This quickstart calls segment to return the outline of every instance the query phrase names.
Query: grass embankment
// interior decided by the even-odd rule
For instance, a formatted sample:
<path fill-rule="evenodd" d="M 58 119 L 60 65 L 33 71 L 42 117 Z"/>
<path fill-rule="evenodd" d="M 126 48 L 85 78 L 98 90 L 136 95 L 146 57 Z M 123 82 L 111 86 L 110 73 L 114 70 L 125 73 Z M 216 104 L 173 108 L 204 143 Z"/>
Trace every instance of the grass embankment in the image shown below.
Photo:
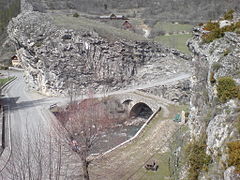
<path fill-rule="evenodd" d="M 156 23 L 153 27 L 153 31 L 157 29 L 158 30 L 165 31 L 163 32 L 170 33 L 175 33 L 184 31 L 187 32 L 191 32 L 191 31 L 193 27 L 193 25 L 187 24 L 178 24 L 166 22 L 160 22 Z"/>
<path fill-rule="evenodd" d="M 94 174 L 102 175 L 103 176 L 108 174 L 108 177 L 105 177 L 106 180 L 111 179 L 117 179 L 121 180 L 132 179 L 143 179 L 150 180 L 157 179 L 162 180 L 170 177 L 170 172 L 168 164 L 168 161 L 170 154 L 167 147 L 171 140 L 173 135 L 179 127 L 178 123 L 173 122 L 172 118 L 173 119 L 177 113 L 180 113 L 182 109 L 186 109 L 184 106 L 167 105 L 170 112 L 169 116 L 165 118 L 163 117 L 163 113 L 161 110 L 146 127 L 142 133 L 132 142 L 117 149 L 106 155 L 102 158 L 94 161 L 90 171 Z M 143 166 L 147 163 L 151 163 L 154 159 L 159 166 L 159 170 L 155 172 L 151 171 L 147 171 Z M 99 176 L 91 178 L 95 179 L 99 179 Z"/>
<path fill-rule="evenodd" d="M 73 14 L 68 14 L 52 13 L 52 16 L 56 25 L 74 29 L 77 30 L 83 30 L 87 31 L 90 30 L 95 31 L 102 37 L 106 38 L 111 41 L 122 39 L 142 41 L 148 40 L 141 33 L 135 33 L 131 31 L 124 30 L 120 28 L 123 21 L 113 21 L 105 23 L 97 20 L 86 18 L 81 16 L 77 17 L 73 17 Z M 190 53 L 186 46 L 186 42 L 191 36 L 191 34 L 178 34 L 184 32 L 190 32 L 193 26 L 188 24 L 176 24 L 165 22 L 159 22 L 152 27 L 152 32 L 158 31 L 162 31 L 170 35 L 160 35 L 153 38 L 154 41 L 159 42 L 173 48 L 179 49 L 181 51 L 185 53 Z M 129 22 L 133 24 L 133 26 L 140 30 L 140 27 L 142 23 L 142 19 L 136 18 L 131 18 Z M 176 34 L 171 34 L 175 32 Z"/>
<path fill-rule="evenodd" d="M 190 54 L 189 53 L 191 52 L 188 49 L 188 47 L 186 45 L 187 40 L 191 38 L 192 35 L 190 34 L 179 34 L 175 35 L 163 36 L 159 36 L 155 38 L 154 37 L 154 41 L 156 41 L 166 45 L 170 47 L 175 48 L 183 52 L 184 53 Z"/>
<path fill-rule="evenodd" d="M 13 79 L 15 78 L 13 77 L 10 77 L 6 78 L 0 78 L 0 88 Z"/>
<path fill-rule="evenodd" d="M 159 42 L 173 48 L 175 48 L 183 52 L 188 54 L 190 53 L 186 45 L 187 40 L 190 38 L 191 38 L 191 33 L 193 26 L 194 25 L 186 24 L 178 24 L 166 22 L 159 22 L 155 24 L 152 29 L 152 32 L 156 34 L 157 36 L 153 37 L 154 41 Z M 166 35 L 158 35 L 159 34 L 158 32 L 164 33 Z"/>
<path fill-rule="evenodd" d="M 125 39 L 132 40 L 140 40 L 138 41 L 146 40 L 143 36 L 130 31 L 123 30 L 112 26 L 102 22 L 96 20 L 90 19 L 84 17 L 78 16 L 80 17 L 74 17 L 71 15 L 65 15 L 54 13 L 53 12 L 52 16 L 56 25 L 74 29 L 77 30 L 84 30 L 86 31 L 91 30 L 95 31 L 103 37 L 108 39 L 109 40 Z"/>

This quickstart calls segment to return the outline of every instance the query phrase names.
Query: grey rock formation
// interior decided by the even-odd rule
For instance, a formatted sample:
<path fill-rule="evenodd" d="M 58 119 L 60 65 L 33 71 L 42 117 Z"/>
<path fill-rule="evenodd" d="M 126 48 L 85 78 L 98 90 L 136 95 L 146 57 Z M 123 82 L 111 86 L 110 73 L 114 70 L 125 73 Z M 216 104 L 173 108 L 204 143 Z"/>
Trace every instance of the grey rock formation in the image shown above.
<path fill-rule="evenodd" d="M 227 165 L 227 156 L 226 143 L 232 141 L 236 140 L 240 137 L 235 126 L 235 122 L 237 119 L 238 113 L 236 109 L 239 108 L 239 100 L 235 99 L 229 101 L 225 103 L 220 103 L 217 96 L 217 83 L 211 83 L 210 79 L 211 73 L 214 79 L 225 76 L 231 76 L 236 82 L 240 83 L 240 78 L 239 74 L 240 64 L 239 58 L 240 52 L 240 35 L 233 32 L 226 32 L 223 38 L 217 39 L 210 43 L 203 43 L 201 37 L 206 32 L 203 32 L 202 28 L 199 27 L 194 29 L 194 36 L 188 43 L 189 49 L 194 53 L 193 64 L 194 64 L 195 76 L 193 76 L 191 85 L 192 94 L 190 104 L 191 109 L 190 118 L 188 125 L 190 129 L 192 138 L 198 139 L 202 133 L 207 135 L 206 143 L 207 147 L 207 152 L 212 158 L 212 163 L 208 172 L 202 172 L 200 179 L 224 179 L 233 179 L 231 180 L 239 179 L 233 173 L 232 169 L 230 168 L 224 172 L 224 164 Z"/>
<path fill-rule="evenodd" d="M 29 87 L 34 89 L 44 94 L 51 95 L 66 95 L 72 92 L 77 93 L 83 93 L 90 88 L 96 91 L 116 90 L 131 84 L 142 84 L 153 81 L 162 77 L 167 77 L 182 72 L 187 72 L 191 71 L 188 57 L 178 51 L 165 48 L 162 45 L 149 42 L 135 42 L 123 40 L 119 40 L 114 42 L 110 42 L 100 36 L 95 32 L 78 31 L 55 26 L 49 15 L 36 12 L 26 11 L 13 20 L 8 27 L 9 38 L 17 45 L 17 53 L 20 58 L 25 69 L 25 76 Z"/>
<path fill-rule="evenodd" d="M 170 84 L 166 85 L 157 86 L 142 90 L 144 91 L 169 100 L 175 102 L 187 104 L 190 102 L 191 92 L 191 84 L 190 80 L 183 80 L 175 82 L 174 82 Z"/>
<path fill-rule="evenodd" d="M 233 180 L 240 179 L 240 175 L 236 174 L 235 172 L 235 168 L 236 167 L 232 166 L 227 169 L 226 170 L 224 173 L 224 180 Z"/>

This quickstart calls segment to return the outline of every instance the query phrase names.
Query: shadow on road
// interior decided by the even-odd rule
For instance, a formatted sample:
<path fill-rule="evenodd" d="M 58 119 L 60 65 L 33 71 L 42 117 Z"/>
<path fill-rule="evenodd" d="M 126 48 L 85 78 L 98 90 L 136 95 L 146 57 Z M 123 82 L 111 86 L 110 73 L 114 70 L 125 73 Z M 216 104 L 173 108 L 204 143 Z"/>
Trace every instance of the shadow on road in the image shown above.
<path fill-rule="evenodd" d="M 19 99 L 19 97 L 5 97 L 0 99 L 0 104 L 7 105 L 9 106 L 10 110 L 16 110 L 23 109 L 27 108 L 40 106 L 46 104 L 49 100 L 46 98 L 35 100 L 25 101 L 17 102 Z"/>

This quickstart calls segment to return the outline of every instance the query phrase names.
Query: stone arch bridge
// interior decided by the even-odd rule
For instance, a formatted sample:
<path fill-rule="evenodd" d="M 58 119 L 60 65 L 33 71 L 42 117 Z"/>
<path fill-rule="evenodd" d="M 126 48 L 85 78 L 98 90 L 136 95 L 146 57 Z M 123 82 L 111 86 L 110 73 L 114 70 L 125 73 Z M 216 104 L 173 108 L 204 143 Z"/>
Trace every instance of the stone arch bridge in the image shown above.
<path fill-rule="evenodd" d="M 128 107 L 129 116 L 134 116 L 140 113 L 141 110 L 144 109 L 150 112 L 151 112 L 151 114 L 161 109 L 161 110 L 163 109 L 165 113 L 165 117 L 168 112 L 166 105 L 168 105 L 168 102 L 160 100 L 158 97 L 153 97 L 146 93 L 135 91 L 136 92 L 132 92 L 119 95 L 116 95 L 116 98 L 120 100 L 120 102 Z"/>

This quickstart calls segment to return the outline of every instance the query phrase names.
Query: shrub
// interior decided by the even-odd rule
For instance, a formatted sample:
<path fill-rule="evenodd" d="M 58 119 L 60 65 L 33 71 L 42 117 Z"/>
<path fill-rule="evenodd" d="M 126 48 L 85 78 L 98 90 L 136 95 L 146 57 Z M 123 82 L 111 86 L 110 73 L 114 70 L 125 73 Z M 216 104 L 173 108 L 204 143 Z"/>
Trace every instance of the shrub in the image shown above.
<path fill-rule="evenodd" d="M 214 31 L 220 28 L 220 26 L 218 22 L 210 22 L 212 21 L 209 22 L 205 25 L 203 29 L 207 31 Z"/>
<path fill-rule="evenodd" d="M 233 166 L 237 167 L 236 168 L 236 173 L 240 174 L 240 141 L 235 141 L 227 143 L 228 151 L 228 167 Z"/>
<path fill-rule="evenodd" d="M 74 13 L 73 16 L 73 17 L 77 17 L 75 18 L 79 17 L 79 14 L 78 13 Z"/>
<path fill-rule="evenodd" d="M 212 64 L 212 67 L 213 71 L 217 71 L 221 68 L 224 67 L 219 63 L 216 62 Z"/>
<path fill-rule="evenodd" d="M 198 141 L 194 141 L 188 144 L 186 148 L 185 153 L 187 157 L 187 161 L 189 166 L 190 166 L 188 177 L 189 180 L 197 180 L 200 172 L 203 171 L 207 171 L 208 169 L 208 165 L 209 165 L 211 161 L 211 157 L 210 156 L 206 154 L 206 144 L 205 139 L 207 138 L 199 138 L 202 139 Z"/>
<path fill-rule="evenodd" d="M 224 19 L 227 20 L 232 20 L 233 18 L 233 16 L 234 10 L 230 9 L 232 10 L 228 10 L 224 15 Z"/>
<path fill-rule="evenodd" d="M 235 25 L 235 31 L 233 32 L 235 32 L 239 34 L 240 34 L 240 22 L 237 22 Z"/>
<path fill-rule="evenodd" d="M 231 25 L 220 28 L 219 22 L 213 22 L 209 21 L 211 22 L 206 23 L 203 29 L 207 31 L 211 31 L 208 33 L 203 35 L 202 38 L 204 43 L 209 43 L 218 38 L 219 38 L 223 37 L 225 32 L 233 32 L 240 33 L 240 22 L 232 23 Z"/>
<path fill-rule="evenodd" d="M 239 91 L 239 87 L 237 86 L 235 81 L 231 78 L 233 77 L 222 77 L 218 79 L 217 91 L 218 95 L 219 98 L 221 102 L 225 102 L 229 100 L 234 98 L 238 98 Z"/>
<path fill-rule="evenodd" d="M 231 25 L 223 27 L 222 29 L 221 27 L 221 31 L 222 33 L 227 32 L 234 32 L 236 28 L 236 24 L 231 24 Z"/>
<path fill-rule="evenodd" d="M 237 129 L 239 134 L 240 134 L 240 117 L 239 115 L 235 124 L 236 128 Z"/>
<path fill-rule="evenodd" d="M 204 43 L 209 43 L 216 39 L 223 37 L 223 33 L 222 35 L 221 31 L 217 30 L 218 31 L 214 31 L 203 35 L 202 38 Z"/>
<path fill-rule="evenodd" d="M 8 67 L 6 66 L 0 66 L 0 70 L 8 70 Z"/>
<path fill-rule="evenodd" d="M 216 83 L 216 79 L 214 77 L 214 72 L 211 72 L 210 77 L 210 82 L 211 84 L 215 84 Z"/>
<path fill-rule="evenodd" d="M 226 56 L 232 51 L 229 49 L 225 49 L 223 55 Z"/>

